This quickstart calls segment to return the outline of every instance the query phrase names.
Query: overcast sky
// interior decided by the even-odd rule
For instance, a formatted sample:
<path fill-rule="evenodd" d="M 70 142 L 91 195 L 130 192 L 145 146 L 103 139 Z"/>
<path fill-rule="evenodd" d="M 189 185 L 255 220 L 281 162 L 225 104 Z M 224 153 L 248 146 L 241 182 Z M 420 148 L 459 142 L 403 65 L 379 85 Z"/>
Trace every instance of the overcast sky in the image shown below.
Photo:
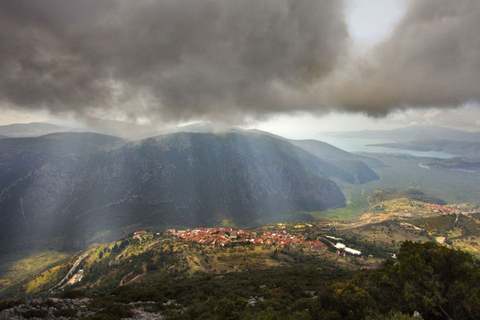
<path fill-rule="evenodd" d="M 0 3 L 0 124 L 39 121 L 99 124 L 98 118 L 159 125 L 208 121 L 224 124 L 255 127 L 295 138 L 314 138 L 318 132 L 370 129 L 385 129 L 417 124 L 433 124 L 480 131 L 480 53 L 480 45 L 476 31 L 480 29 L 480 3 L 475 0 L 452 2 L 448 0 L 403 1 L 399 0 L 292 0 L 166 0 L 135 2 L 125 0 L 85 1 L 63 0 L 5 0 Z"/>

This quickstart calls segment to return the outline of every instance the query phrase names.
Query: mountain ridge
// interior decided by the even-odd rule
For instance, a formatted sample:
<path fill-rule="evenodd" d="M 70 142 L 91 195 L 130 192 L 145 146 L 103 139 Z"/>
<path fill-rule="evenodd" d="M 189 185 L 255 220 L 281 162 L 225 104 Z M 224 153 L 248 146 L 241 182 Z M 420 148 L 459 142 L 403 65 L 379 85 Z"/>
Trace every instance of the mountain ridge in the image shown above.
<path fill-rule="evenodd" d="M 416 126 L 412 126 L 389 130 L 368 130 L 356 131 L 332 132 L 327 134 L 337 137 L 352 138 L 379 139 L 388 139 L 403 142 L 414 140 L 429 140 L 434 139 L 457 140 L 478 141 L 480 140 L 480 136 L 479 132 L 471 132 L 460 130 L 437 126 L 423 126 L 420 125 Z"/>
<path fill-rule="evenodd" d="M 417 151 L 431 151 L 442 152 L 458 156 L 476 157 L 480 157 L 480 141 L 449 140 L 441 140 L 438 139 L 434 140 L 416 140 L 400 143 L 394 143 L 376 144 L 373 146 L 382 146 L 384 147 L 401 149 Z"/>
<path fill-rule="evenodd" d="M 63 249 L 83 247 L 92 241 L 103 242 L 118 238 L 128 233 L 132 225 L 147 224 L 164 226 L 181 225 L 228 224 L 246 226 L 281 220 L 300 220 L 299 212 L 321 210 L 345 204 L 345 198 L 336 184 L 327 177 L 333 177 L 354 183 L 361 183 L 378 178 L 369 167 L 345 170 L 330 164 L 286 141 L 245 132 L 231 132 L 222 134 L 175 133 L 131 142 L 115 137 L 89 133 L 59 133 L 33 138 L 12 138 L 0 141 L 0 212 L 4 222 L 1 239 L 3 249 L 16 245 L 29 249 L 33 243 L 43 248 L 54 240 Z M 363 171 L 368 175 L 356 175 L 354 170 Z"/>
<path fill-rule="evenodd" d="M 71 128 L 54 124 L 42 122 L 34 122 L 30 123 L 17 123 L 6 125 L 0 125 L 0 134 L 9 137 L 36 137 L 52 133 L 61 132 L 71 132 L 73 131 L 78 132 L 80 129 Z"/>

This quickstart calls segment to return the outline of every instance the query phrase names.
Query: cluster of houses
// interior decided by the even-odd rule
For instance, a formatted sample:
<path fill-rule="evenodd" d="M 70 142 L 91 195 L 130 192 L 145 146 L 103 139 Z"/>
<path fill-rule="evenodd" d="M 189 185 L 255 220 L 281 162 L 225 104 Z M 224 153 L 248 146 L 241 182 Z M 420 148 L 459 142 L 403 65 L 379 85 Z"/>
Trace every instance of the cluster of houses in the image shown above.
<path fill-rule="evenodd" d="M 432 210 L 437 213 L 446 214 L 454 214 L 458 215 L 462 214 L 465 215 L 475 213 L 479 211 L 475 210 L 464 211 L 457 208 L 457 205 L 445 205 L 433 204 L 427 203 L 426 206 Z"/>
<path fill-rule="evenodd" d="M 299 245 L 303 244 L 308 248 L 312 250 L 324 250 L 328 249 L 328 246 L 318 240 L 312 241 L 306 241 L 304 236 L 298 236 L 290 234 L 285 230 L 266 232 L 259 234 L 240 229 L 236 230 L 229 228 L 212 228 L 201 228 L 182 230 L 177 231 L 172 229 L 166 231 L 181 240 L 192 241 L 201 244 L 215 246 L 232 246 L 244 244 L 265 245 L 269 246 L 278 245 Z"/>

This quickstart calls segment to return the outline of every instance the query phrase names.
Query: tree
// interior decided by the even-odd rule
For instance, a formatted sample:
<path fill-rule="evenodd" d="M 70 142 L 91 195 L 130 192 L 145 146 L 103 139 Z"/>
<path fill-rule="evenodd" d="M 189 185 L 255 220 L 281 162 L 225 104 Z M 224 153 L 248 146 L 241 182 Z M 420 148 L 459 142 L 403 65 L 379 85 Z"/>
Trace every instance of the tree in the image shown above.
<path fill-rule="evenodd" d="M 242 319 L 242 315 L 247 305 L 247 300 L 240 297 L 232 296 L 224 297 L 219 300 L 217 305 L 214 308 L 214 312 L 219 315 L 223 319 Z"/>
<path fill-rule="evenodd" d="M 459 250 L 455 250 L 429 242 L 423 244 L 405 241 L 400 248 L 398 256 L 398 264 L 389 259 L 372 277 L 375 298 L 385 301 L 384 308 L 393 308 L 408 314 L 414 310 L 418 310 L 425 319 L 480 319 L 480 265 L 474 261 L 472 256 L 465 252 Z"/>
<path fill-rule="evenodd" d="M 370 315 L 375 308 L 376 302 L 371 296 L 366 287 L 362 285 L 362 281 L 351 281 L 345 283 L 339 282 L 335 283 L 329 287 L 328 293 L 321 297 L 319 300 L 323 308 L 332 312 L 338 313 L 341 317 L 341 319 L 363 319 L 367 316 Z"/>

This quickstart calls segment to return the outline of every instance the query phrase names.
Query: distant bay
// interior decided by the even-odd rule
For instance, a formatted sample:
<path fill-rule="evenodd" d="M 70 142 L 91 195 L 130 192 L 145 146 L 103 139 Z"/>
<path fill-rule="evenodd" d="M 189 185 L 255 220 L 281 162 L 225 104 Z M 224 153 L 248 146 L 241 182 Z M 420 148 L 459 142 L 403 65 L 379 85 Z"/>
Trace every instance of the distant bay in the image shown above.
<path fill-rule="evenodd" d="M 380 146 L 376 146 L 376 144 L 394 143 L 398 142 L 390 139 L 377 139 L 355 138 L 345 138 L 330 136 L 326 134 L 319 134 L 317 139 L 335 146 L 349 152 L 361 152 L 384 153 L 402 153 L 420 157 L 429 157 L 442 159 L 446 159 L 456 157 L 456 155 L 454 155 L 442 152 L 426 151 L 418 151 Z"/>

